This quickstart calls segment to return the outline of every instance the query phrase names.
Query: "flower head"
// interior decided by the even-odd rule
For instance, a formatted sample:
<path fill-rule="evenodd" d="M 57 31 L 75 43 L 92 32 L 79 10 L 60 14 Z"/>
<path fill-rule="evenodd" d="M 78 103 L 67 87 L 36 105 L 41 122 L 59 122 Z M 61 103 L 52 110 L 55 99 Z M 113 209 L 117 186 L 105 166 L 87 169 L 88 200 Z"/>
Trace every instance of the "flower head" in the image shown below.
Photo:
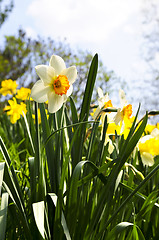
<path fill-rule="evenodd" d="M 23 111 L 26 115 L 27 110 L 26 109 L 26 104 L 22 102 L 19 104 L 17 104 L 16 98 L 13 98 L 13 100 L 8 100 L 8 102 L 10 106 L 7 106 L 2 110 L 7 111 L 7 115 L 10 116 L 10 119 L 11 123 L 14 123 L 12 124 L 16 123 L 17 120 L 19 120 L 21 115 L 23 116 Z"/>
<path fill-rule="evenodd" d="M 22 87 L 18 90 L 17 91 L 16 98 L 18 99 L 25 100 L 29 98 L 31 91 L 29 88 L 26 88 Z"/>
<path fill-rule="evenodd" d="M 159 131 L 156 127 L 155 129 L 153 129 L 150 135 L 146 135 L 140 139 L 138 144 L 138 148 L 140 152 L 141 158 L 144 165 L 152 166 L 154 163 L 154 157 L 157 155 L 159 155 Z"/>
<path fill-rule="evenodd" d="M 121 108 L 119 108 L 115 117 L 114 120 L 116 124 L 119 124 L 120 121 L 123 122 L 123 127 L 124 125 L 124 119 L 127 118 L 129 119 L 131 117 L 132 113 L 132 106 L 131 104 L 127 104 L 127 102 L 124 91 L 122 90 L 120 90 L 119 93 Z"/>
<path fill-rule="evenodd" d="M 18 85 L 19 84 L 15 83 L 17 82 L 10 79 L 2 81 L 1 85 L 0 94 L 3 94 L 1 95 L 6 96 L 8 94 L 12 95 L 16 93 L 16 89 Z"/>
<path fill-rule="evenodd" d="M 111 100 L 109 99 L 108 92 L 105 96 L 103 93 L 103 91 L 99 86 L 98 89 L 98 96 L 99 94 L 98 105 L 99 105 L 94 111 L 91 115 L 92 115 L 93 119 L 96 119 L 97 117 L 100 113 L 100 112 L 103 108 L 107 108 L 111 107 L 112 108 L 113 106 Z M 107 115 L 107 113 L 103 113 L 101 117 L 102 121 L 103 122 L 105 118 L 105 115 Z M 110 112 L 109 114 L 109 119 L 110 117 Z"/>
<path fill-rule="evenodd" d="M 36 101 L 40 103 L 45 102 L 48 100 L 48 112 L 53 113 L 57 111 L 61 108 L 63 104 L 71 94 L 73 89 L 72 85 L 75 81 L 77 77 L 77 71 L 75 66 L 74 66 L 67 68 L 66 67 L 64 60 L 60 57 L 56 55 L 52 55 L 49 64 L 49 66 L 43 65 L 39 65 L 35 67 L 37 73 L 40 78 L 34 85 L 31 91 L 31 97 Z"/>

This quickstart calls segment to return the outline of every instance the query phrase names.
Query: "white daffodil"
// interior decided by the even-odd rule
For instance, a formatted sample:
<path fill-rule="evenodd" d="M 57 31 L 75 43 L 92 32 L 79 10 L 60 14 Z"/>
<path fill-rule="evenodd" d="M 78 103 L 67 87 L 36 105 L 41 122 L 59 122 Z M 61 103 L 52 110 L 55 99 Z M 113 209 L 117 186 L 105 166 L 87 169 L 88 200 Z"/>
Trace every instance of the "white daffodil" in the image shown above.
<path fill-rule="evenodd" d="M 72 85 L 75 81 L 77 77 L 77 70 L 75 66 L 73 66 L 68 68 L 67 69 L 64 61 L 61 57 L 56 55 L 52 55 L 50 59 L 49 66 L 45 65 L 36 65 L 35 69 L 37 73 L 40 78 L 34 85 L 31 91 L 31 93 L 30 97 L 37 102 L 40 103 L 48 101 L 48 110 L 50 113 L 54 113 L 58 111 L 62 106 L 63 104 L 71 94 L 73 89 Z"/>
<path fill-rule="evenodd" d="M 109 108 L 109 107 L 113 108 L 113 106 L 111 100 L 109 99 L 108 92 L 105 96 L 103 93 L 103 91 L 99 86 L 98 88 L 98 95 L 99 97 L 98 102 L 98 106 L 96 110 L 93 115 L 93 118 L 96 119 L 98 115 L 99 115 L 101 110 L 104 108 Z M 102 127 L 101 130 L 101 140 L 102 138 L 103 128 L 106 114 L 107 116 L 107 121 L 108 123 L 112 121 L 114 116 L 114 113 L 102 113 L 101 116 Z M 105 145 L 109 144 L 108 145 L 108 150 L 110 154 L 113 152 L 114 148 L 113 144 L 108 134 L 106 134 L 104 146 Z"/>
<path fill-rule="evenodd" d="M 121 107 L 120 109 L 119 107 L 116 116 L 115 114 L 114 121 L 117 126 L 120 122 L 122 122 L 121 131 L 122 133 L 124 129 L 124 118 L 129 119 L 132 113 L 132 106 L 131 104 L 127 104 L 126 96 L 125 95 L 124 91 L 120 89 L 119 91 L 119 95 Z"/>
<path fill-rule="evenodd" d="M 103 93 L 103 91 L 99 86 L 97 91 L 98 91 L 99 98 L 98 101 L 98 106 L 96 110 L 93 114 L 93 118 L 96 119 L 96 118 L 99 114 L 102 108 L 104 108 L 113 107 L 113 106 L 110 99 L 109 100 L 108 92 L 105 96 Z M 101 115 L 104 116 L 107 114 L 105 113 L 103 114 Z"/>

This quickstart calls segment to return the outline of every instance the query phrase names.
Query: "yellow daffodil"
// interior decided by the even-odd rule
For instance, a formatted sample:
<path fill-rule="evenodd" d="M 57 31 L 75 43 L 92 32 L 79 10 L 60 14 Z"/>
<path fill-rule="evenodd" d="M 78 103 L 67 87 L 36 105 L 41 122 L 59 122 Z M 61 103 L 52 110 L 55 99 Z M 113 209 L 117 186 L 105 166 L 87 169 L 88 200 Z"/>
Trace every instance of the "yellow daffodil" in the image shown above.
<path fill-rule="evenodd" d="M 35 101 L 40 103 L 45 102 L 48 100 L 48 112 L 53 113 L 57 111 L 61 108 L 63 104 L 71 94 L 73 89 L 72 85 L 75 81 L 77 77 L 77 71 L 75 66 L 74 66 L 67 68 L 66 67 L 64 60 L 60 57 L 56 55 L 52 55 L 49 64 L 49 66 L 43 65 L 39 65 L 35 67 L 37 73 L 40 78 L 34 85 L 31 91 L 31 96 Z"/>
<path fill-rule="evenodd" d="M 25 105 L 22 101 L 20 104 L 17 103 L 16 98 L 13 98 L 13 100 L 8 100 L 8 102 L 10 106 L 7 106 L 2 110 L 7 111 L 7 115 L 11 117 L 10 118 L 11 123 L 14 123 L 12 124 L 16 123 L 17 120 L 19 120 L 21 115 L 23 116 L 23 111 L 26 115 L 27 110 L 26 109 L 26 103 Z"/>
<path fill-rule="evenodd" d="M 119 136 L 121 128 L 118 124 L 117 126 L 114 122 L 111 123 L 109 123 L 108 126 L 107 130 L 107 134 L 112 135 L 116 134 L 115 133 L 115 130 Z"/>
<path fill-rule="evenodd" d="M 38 123 L 41 124 L 41 115 L 39 107 L 38 110 Z M 49 114 L 48 116 L 48 111 L 49 110 L 45 109 L 46 115 L 48 120 Z M 32 114 L 32 118 L 34 119 L 35 122 L 35 114 Z"/>
<path fill-rule="evenodd" d="M 24 101 L 28 99 L 29 99 L 30 94 L 31 92 L 32 91 L 28 88 L 21 87 L 19 90 L 17 90 L 16 98 L 21 100 L 25 100 Z"/>
<path fill-rule="evenodd" d="M 3 94 L 1 95 L 5 96 L 9 94 L 12 95 L 16 93 L 16 89 L 18 85 L 19 84 L 15 83 L 17 82 L 10 79 L 2 81 L 1 85 L 0 94 Z"/>

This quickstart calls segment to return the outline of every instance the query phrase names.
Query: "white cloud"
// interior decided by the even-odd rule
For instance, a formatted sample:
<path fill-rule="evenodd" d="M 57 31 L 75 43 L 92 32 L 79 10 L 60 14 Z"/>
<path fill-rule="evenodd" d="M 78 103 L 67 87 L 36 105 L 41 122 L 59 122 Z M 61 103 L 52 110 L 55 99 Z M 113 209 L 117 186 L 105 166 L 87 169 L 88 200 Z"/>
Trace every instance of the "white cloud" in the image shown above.
<path fill-rule="evenodd" d="M 25 30 L 28 37 L 35 38 L 37 37 L 37 33 L 36 32 L 33 28 L 29 27 L 26 27 Z"/>
<path fill-rule="evenodd" d="M 70 0 L 33 0 L 28 9 L 27 13 L 34 18 L 35 24 L 40 34 L 48 36 L 57 37 L 67 38 L 71 43 L 75 43 L 83 41 L 92 43 L 97 42 L 106 41 L 114 30 L 124 24 L 133 14 L 137 12 L 140 6 L 140 0 L 110 0 L 82 0 L 78 1 Z"/>

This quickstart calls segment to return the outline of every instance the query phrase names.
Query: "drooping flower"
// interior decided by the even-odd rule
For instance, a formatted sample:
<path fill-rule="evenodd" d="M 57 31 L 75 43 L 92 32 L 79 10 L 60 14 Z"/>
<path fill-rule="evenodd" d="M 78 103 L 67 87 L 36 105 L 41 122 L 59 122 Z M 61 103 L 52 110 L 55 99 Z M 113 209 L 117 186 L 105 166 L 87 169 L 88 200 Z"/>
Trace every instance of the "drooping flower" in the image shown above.
<path fill-rule="evenodd" d="M 23 111 L 25 115 L 27 111 L 26 108 L 26 104 L 22 102 L 19 105 L 17 102 L 15 97 L 14 96 L 13 100 L 8 100 L 9 105 L 4 108 L 4 109 L 2 110 L 7 111 L 7 115 L 11 117 L 10 118 L 11 123 L 14 123 L 12 124 L 16 123 L 16 121 L 20 119 L 20 116 L 23 116 Z"/>
<path fill-rule="evenodd" d="M 31 91 L 29 88 L 26 88 L 22 87 L 18 90 L 17 91 L 16 98 L 24 101 L 28 99 L 29 99 L 29 98 Z"/>
<path fill-rule="evenodd" d="M 1 94 L 4 96 L 8 95 L 8 94 L 12 95 L 16 93 L 16 89 L 18 85 L 19 84 L 15 83 L 17 82 L 10 79 L 6 80 L 5 80 L 1 82 L 1 86 L 0 93 Z"/>
<path fill-rule="evenodd" d="M 74 83 L 77 77 L 77 71 L 75 66 L 74 66 L 67 68 L 66 67 L 64 60 L 60 57 L 56 55 L 52 55 L 49 64 L 49 66 L 43 65 L 39 65 L 35 67 L 37 73 L 40 78 L 34 85 L 31 91 L 31 96 L 35 101 L 40 103 L 45 102 L 48 100 L 48 110 L 50 113 L 54 113 L 59 110 L 70 95 L 71 95 L 73 88 L 72 84 Z"/>

